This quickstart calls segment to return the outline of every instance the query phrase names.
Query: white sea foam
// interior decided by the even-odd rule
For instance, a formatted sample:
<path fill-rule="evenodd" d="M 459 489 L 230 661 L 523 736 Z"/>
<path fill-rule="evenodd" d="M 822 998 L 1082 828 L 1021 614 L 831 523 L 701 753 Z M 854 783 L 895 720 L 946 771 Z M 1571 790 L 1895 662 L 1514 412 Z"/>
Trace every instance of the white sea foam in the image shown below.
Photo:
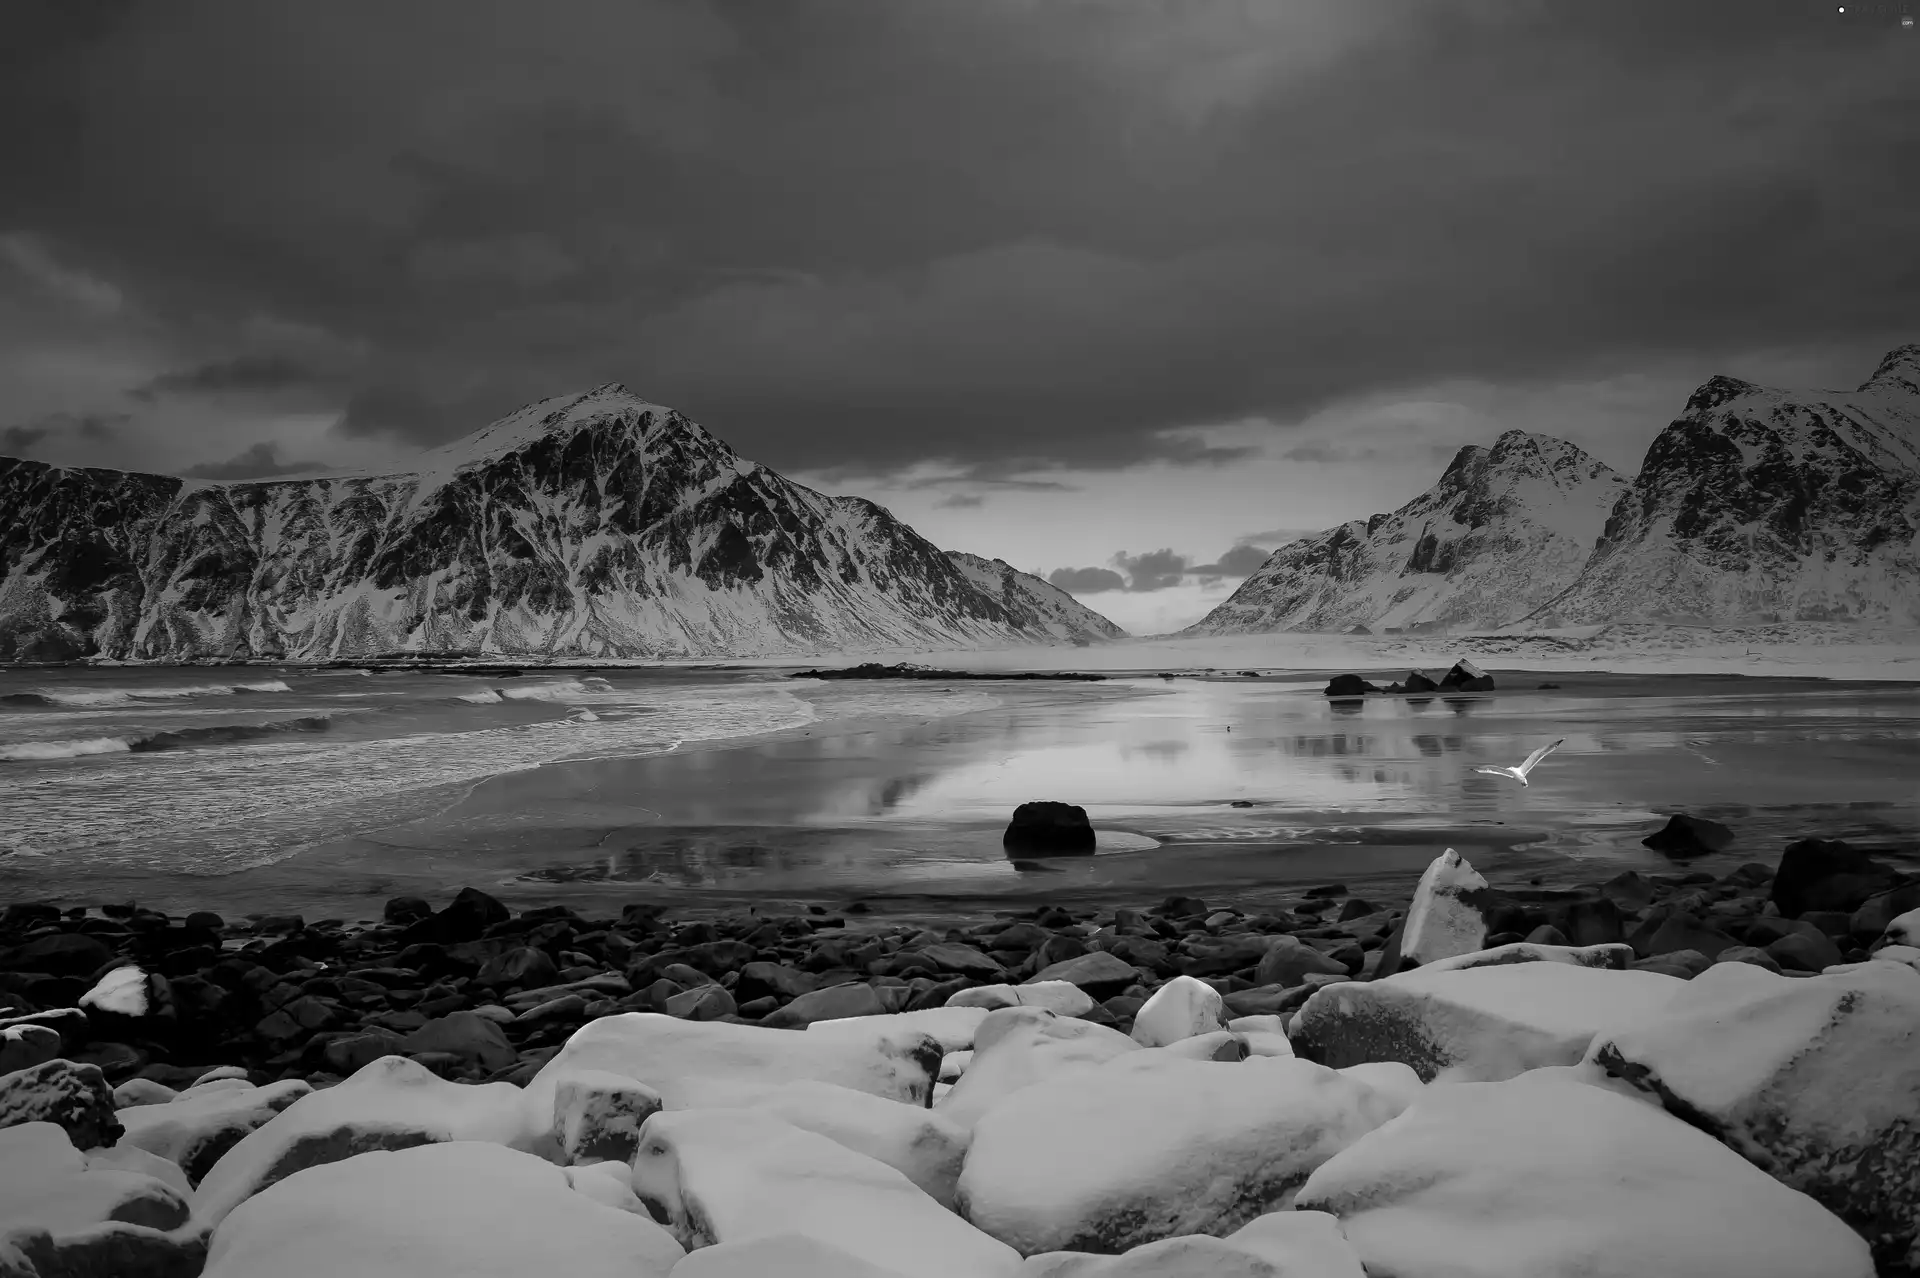
<path fill-rule="evenodd" d="M 489 689 L 473 693 L 457 695 L 456 700 L 472 704 L 498 704 L 503 700 L 499 693 Z"/>
<path fill-rule="evenodd" d="M 30 690 L 20 696 L 50 704 L 74 706 L 109 706 L 135 704 L 150 700 L 165 700 L 203 696 L 232 695 L 239 693 L 291 693 L 291 687 L 280 679 L 249 683 L 143 688 L 91 689 L 51 688 Z"/>
<path fill-rule="evenodd" d="M 86 739 L 22 742 L 0 745 L 0 762 L 17 762 L 65 759 L 94 755 L 130 752 L 133 739 L 125 737 L 99 737 Z"/>
<path fill-rule="evenodd" d="M 141 753 L 104 767 L 75 768 L 11 782 L 0 773 L 0 809 L 8 813 L 0 850 L 45 852 L 86 865 L 151 866 L 157 859 L 184 873 L 220 873 L 281 860 L 308 844 L 380 828 L 423 815 L 488 776 L 536 768 L 562 760 L 642 755 L 670 750 L 674 743 L 751 737 L 801 726 L 818 718 L 814 705 L 776 685 L 615 687 L 593 679 L 565 699 L 592 702 L 594 718 L 574 717 L 526 725 L 371 739 L 333 739 L 303 735 L 259 741 L 243 749 Z"/>

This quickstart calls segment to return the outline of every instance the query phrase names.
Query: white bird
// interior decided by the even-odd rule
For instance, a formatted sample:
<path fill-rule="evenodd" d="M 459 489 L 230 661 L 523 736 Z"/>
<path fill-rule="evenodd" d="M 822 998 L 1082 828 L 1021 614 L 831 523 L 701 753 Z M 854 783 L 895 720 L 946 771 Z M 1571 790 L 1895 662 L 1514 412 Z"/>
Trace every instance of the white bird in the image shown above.
<path fill-rule="evenodd" d="M 1517 779 L 1524 787 L 1528 785 L 1528 773 L 1549 754 L 1564 743 L 1564 739 L 1559 739 L 1535 751 L 1516 767 L 1484 766 L 1476 766 L 1473 771 Z"/>

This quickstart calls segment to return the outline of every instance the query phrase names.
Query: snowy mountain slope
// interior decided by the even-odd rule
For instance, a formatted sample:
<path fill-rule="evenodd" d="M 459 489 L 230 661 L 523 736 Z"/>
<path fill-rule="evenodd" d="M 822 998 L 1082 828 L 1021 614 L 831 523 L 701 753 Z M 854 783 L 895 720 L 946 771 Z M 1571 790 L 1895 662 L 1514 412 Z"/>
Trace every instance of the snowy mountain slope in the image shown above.
<path fill-rule="evenodd" d="M 1221 635 L 1293 630 L 1342 631 L 1361 624 L 1373 630 L 1419 626 L 1493 628 L 1529 613 L 1573 580 L 1627 480 L 1569 442 L 1513 429 L 1501 435 L 1492 447 L 1462 447 L 1434 487 L 1392 513 L 1374 515 L 1280 547 L 1226 600 L 1183 635 Z"/>
<path fill-rule="evenodd" d="M 1089 609 L 1070 594 L 1039 577 L 1018 571 L 1001 559 L 990 560 L 965 552 L 948 550 L 947 555 L 979 590 L 1000 603 L 1023 630 L 1045 630 L 1063 640 L 1093 642 L 1126 638 L 1126 632 L 1105 617 Z"/>
<path fill-rule="evenodd" d="M 872 502 L 817 493 L 745 460 L 686 418 L 613 386 L 529 406 L 473 435 L 425 455 L 412 473 L 248 482 L 190 480 L 0 459 L 0 659 L 261 657 L 315 659 L 401 651 L 465 650 L 563 657 L 663 657 L 800 654 L 848 648 L 955 647 L 1058 641 L 1057 619 L 1010 607 L 940 550 Z"/>
<path fill-rule="evenodd" d="M 1638 477 L 1616 505 L 1586 566 L 1566 591 L 1540 609 L 1533 623 L 1647 620 L 1720 624 L 1844 618 L 1920 622 L 1920 344 L 1889 352 L 1869 380 L 1854 392 L 1784 392 L 1725 377 L 1713 377 L 1693 394 L 1683 412 L 1651 444 Z"/>

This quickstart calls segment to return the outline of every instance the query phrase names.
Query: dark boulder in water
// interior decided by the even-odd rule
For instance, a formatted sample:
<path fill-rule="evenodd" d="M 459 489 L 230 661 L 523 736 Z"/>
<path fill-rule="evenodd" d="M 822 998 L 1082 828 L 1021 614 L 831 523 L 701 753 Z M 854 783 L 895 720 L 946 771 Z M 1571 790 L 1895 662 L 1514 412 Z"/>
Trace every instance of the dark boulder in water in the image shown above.
<path fill-rule="evenodd" d="M 1469 660 L 1463 658 L 1457 662 L 1440 682 L 1439 689 L 1445 691 L 1467 691 L 1471 692 L 1492 691 L 1496 688 L 1491 677 Z"/>
<path fill-rule="evenodd" d="M 1008 851 L 1028 855 L 1066 855 L 1091 854 L 1095 849 L 1095 836 L 1083 807 L 1052 801 L 1022 803 L 1015 811 L 1003 837 L 1003 845 Z"/>
<path fill-rule="evenodd" d="M 1670 857 L 1679 858 L 1721 852 L 1731 845 L 1735 836 L 1729 828 L 1717 822 L 1680 813 L 1671 815 L 1665 827 L 1642 840 L 1644 846 Z"/>
<path fill-rule="evenodd" d="M 1334 676 L 1327 686 L 1324 695 L 1331 697 L 1348 697 L 1357 696 L 1380 691 L 1377 687 L 1358 675 L 1348 673 Z"/>
<path fill-rule="evenodd" d="M 1784 851 L 1774 879 L 1771 899 L 1785 918 L 1797 918 L 1806 911 L 1855 911 L 1870 898 L 1900 886 L 1904 876 L 1863 851 L 1841 841 L 1806 839 L 1790 844 Z"/>

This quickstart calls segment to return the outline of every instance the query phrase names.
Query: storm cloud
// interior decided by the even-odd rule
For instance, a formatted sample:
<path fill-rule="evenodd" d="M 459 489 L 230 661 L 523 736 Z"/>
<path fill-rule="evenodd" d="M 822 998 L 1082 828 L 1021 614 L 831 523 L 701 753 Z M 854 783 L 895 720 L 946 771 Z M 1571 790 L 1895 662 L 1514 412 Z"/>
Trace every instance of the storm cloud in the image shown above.
<path fill-rule="evenodd" d="M 0 343 L 60 324 L 70 351 L 157 347 L 176 360 L 120 391 L 329 394 L 346 432 L 436 444 L 531 400 L 616 380 L 685 411 L 749 456 L 784 469 L 899 473 L 934 460 L 989 479 L 1028 466 L 1223 465 L 1243 455 L 1181 429 L 1255 417 L 1285 423 L 1344 398 L 1451 378 L 1506 384 L 1586 377 L 1684 357 L 1709 370 L 1728 353 L 1853 348 L 1871 366 L 1920 304 L 1920 39 L 1887 21 L 1798 0 L 1056 0 L 560 1 L 556 3 L 32 0 L 8 8 L 1 48 Z M 316 390 L 269 335 L 271 328 L 327 334 L 357 354 Z"/>

